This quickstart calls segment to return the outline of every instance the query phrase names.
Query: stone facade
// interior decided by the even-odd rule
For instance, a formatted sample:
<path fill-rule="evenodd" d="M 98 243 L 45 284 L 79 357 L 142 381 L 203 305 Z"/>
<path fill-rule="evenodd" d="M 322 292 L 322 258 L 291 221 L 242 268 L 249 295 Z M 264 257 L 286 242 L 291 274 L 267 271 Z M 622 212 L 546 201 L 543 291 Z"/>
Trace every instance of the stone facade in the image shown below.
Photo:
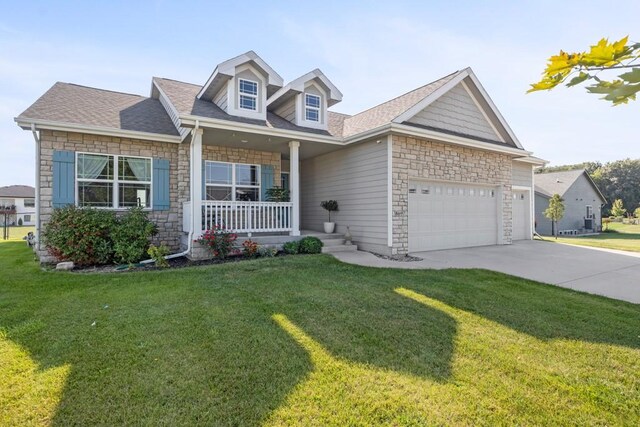
<path fill-rule="evenodd" d="M 508 155 L 446 144 L 433 141 L 394 135 L 392 152 L 393 182 L 392 208 L 393 214 L 393 253 L 404 254 L 408 253 L 408 189 L 410 180 L 438 180 L 474 184 L 488 184 L 500 187 L 502 195 L 502 243 L 511 244 L 512 222 L 511 177 L 512 159 Z"/>

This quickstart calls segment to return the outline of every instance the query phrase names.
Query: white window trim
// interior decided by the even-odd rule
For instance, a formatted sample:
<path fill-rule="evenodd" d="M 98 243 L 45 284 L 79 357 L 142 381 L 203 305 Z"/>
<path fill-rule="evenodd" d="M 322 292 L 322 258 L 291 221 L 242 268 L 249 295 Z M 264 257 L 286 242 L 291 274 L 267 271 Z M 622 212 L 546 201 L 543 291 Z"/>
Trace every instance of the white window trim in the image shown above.
<path fill-rule="evenodd" d="M 305 108 L 304 113 L 304 117 L 305 121 L 317 123 L 321 123 L 321 114 L 322 100 L 321 96 L 309 93 L 305 93 L 304 100 L 304 106 Z M 307 105 L 307 97 L 314 97 L 318 99 L 318 103 L 319 107 L 314 107 Z M 308 118 L 307 114 L 307 110 L 312 110 L 317 112 L 317 120 L 313 120 Z"/>
<path fill-rule="evenodd" d="M 238 78 L 238 108 L 243 110 L 257 112 L 258 110 L 258 102 L 259 90 L 260 86 L 259 82 L 253 80 L 242 78 Z M 256 94 L 250 94 L 242 92 L 242 82 L 247 82 L 252 83 L 256 85 Z M 255 109 L 246 108 L 242 106 L 241 97 L 244 96 L 249 98 L 253 98 L 255 103 Z"/>
<path fill-rule="evenodd" d="M 236 190 L 238 187 L 243 188 L 258 188 L 258 201 L 262 201 L 261 186 L 261 166 L 256 164 L 242 163 L 237 163 L 220 161 L 212 160 L 205 160 L 205 191 L 207 187 L 222 187 L 226 188 L 231 187 L 231 193 L 232 199 L 230 200 L 236 202 Z M 208 163 L 215 163 L 232 165 L 232 173 L 231 184 L 220 184 L 208 183 L 206 179 L 206 168 Z M 242 184 L 238 185 L 236 181 L 236 165 L 255 166 L 257 169 L 257 185 L 246 185 Z M 204 195 L 205 199 L 207 195 L 206 190 Z"/>
<path fill-rule="evenodd" d="M 112 193 L 112 206 L 108 207 L 104 206 L 96 207 L 91 206 L 91 208 L 96 209 L 121 210 L 122 211 L 130 209 L 132 207 L 119 207 L 119 184 L 148 184 L 150 188 L 149 206 L 142 209 L 146 211 L 151 211 L 153 206 L 153 159 L 150 157 L 130 155 L 116 155 L 105 153 L 81 152 L 75 152 L 75 173 L 74 177 L 75 205 L 80 208 L 79 195 L 79 182 L 104 182 L 113 184 Z M 82 154 L 113 157 L 114 161 L 113 179 L 78 179 L 78 156 Z M 120 180 L 118 176 L 119 170 L 119 166 L 118 161 L 120 157 L 145 159 L 151 161 L 151 166 L 150 170 L 151 174 L 150 181 L 142 181 Z"/>
<path fill-rule="evenodd" d="M 594 213 L 593 206 L 591 205 L 586 205 L 587 213 L 586 211 L 587 215 L 586 218 L 589 219 L 595 219 L 595 215 Z M 589 217 L 588 212 L 591 211 L 591 215 Z"/>

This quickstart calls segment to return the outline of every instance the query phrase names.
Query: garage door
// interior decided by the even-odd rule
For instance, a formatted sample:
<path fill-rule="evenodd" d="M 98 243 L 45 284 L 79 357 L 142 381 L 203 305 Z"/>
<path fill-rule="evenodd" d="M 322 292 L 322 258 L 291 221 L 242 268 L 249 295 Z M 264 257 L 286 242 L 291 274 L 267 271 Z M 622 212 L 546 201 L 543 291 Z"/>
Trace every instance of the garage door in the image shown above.
<path fill-rule="evenodd" d="M 528 192 L 515 190 L 512 192 L 513 196 L 513 203 L 512 207 L 513 217 L 512 225 L 513 227 L 512 240 L 522 240 L 530 238 L 529 233 L 529 227 L 528 223 L 529 219 L 529 201 Z"/>
<path fill-rule="evenodd" d="M 477 246 L 493 245 L 497 244 L 498 224 L 497 213 L 498 199 L 496 187 L 426 182 L 411 182 L 409 186 L 408 204 L 409 208 L 408 222 L 409 236 L 409 251 L 413 252 Z"/>

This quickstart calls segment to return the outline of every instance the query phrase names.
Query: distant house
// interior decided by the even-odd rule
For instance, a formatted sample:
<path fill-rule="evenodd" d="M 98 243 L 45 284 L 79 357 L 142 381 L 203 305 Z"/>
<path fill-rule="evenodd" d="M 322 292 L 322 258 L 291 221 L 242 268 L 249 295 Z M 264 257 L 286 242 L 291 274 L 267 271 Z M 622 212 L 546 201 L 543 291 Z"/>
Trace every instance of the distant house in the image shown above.
<path fill-rule="evenodd" d="M 13 185 L 9 186 L 0 187 L 0 208 L 12 212 L 7 218 L 7 224 L 12 225 L 35 225 L 35 191 L 34 187 L 22 185 Z M 0 225 L 4 225 L 5 221 L 4 215 L 0 215 Z"/>
<path fill-rule="evenodd" d="M 558 230 L 560 234 L 579 234 L 600 231 L 601 221 L 601 208 L 607 201 L 585 170 L 576 170 L 539 174 L 535 174 L 535 208 L 536 230 L 541 235 L 553 235 L 552 222 L 544 216 L 544 212 L 548 207 L 550 198 L 555 194 L 559 194 L 564 201 L 565 213 L 563 218 L 558 224 Z"/>

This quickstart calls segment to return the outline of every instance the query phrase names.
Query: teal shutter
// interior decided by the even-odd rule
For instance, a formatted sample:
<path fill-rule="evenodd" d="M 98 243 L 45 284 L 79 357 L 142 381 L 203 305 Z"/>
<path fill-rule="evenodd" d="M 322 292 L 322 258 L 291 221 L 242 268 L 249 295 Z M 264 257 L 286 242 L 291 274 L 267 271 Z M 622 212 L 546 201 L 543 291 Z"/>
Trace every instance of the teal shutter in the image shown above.
<path fill-rule="evenodd" d="M 261 200 L 266 202 L 267 198 L 266 195 L 268 189 L 271 189 L 274 185 L 275 174 L 273 165 L 261 165 Z"/>
<path fill-rule="evenodd" d="M 69 151 L 54 151 L 53 156 L 53 193 L 52 202 L 54 208 L 58 208 L 75 203 L 75 152 Z"/>
<path fill-rule="evenodd" d="M 168 210 L 170 207 L 170 186 L 169 182 L 170 176 L 170 167 L 169 160 L 165 159 L 153 158 L 153 210 Z"/>

